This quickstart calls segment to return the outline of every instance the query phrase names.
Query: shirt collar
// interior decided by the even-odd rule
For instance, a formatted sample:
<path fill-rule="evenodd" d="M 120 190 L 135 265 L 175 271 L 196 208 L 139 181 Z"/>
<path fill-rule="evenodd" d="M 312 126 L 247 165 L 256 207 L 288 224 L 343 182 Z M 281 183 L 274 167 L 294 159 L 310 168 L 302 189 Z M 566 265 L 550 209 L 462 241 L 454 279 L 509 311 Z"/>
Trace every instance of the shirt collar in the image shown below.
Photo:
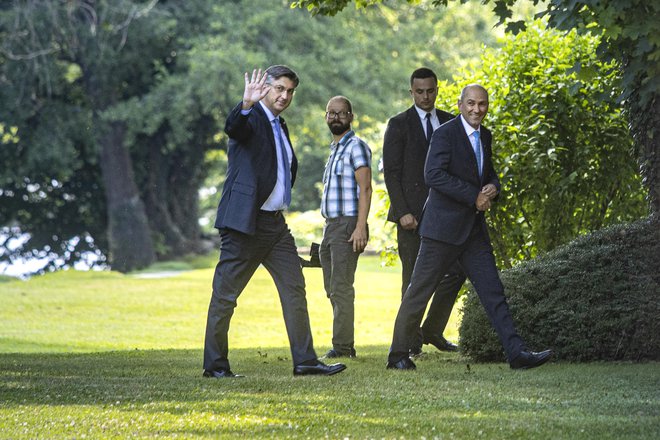
<path fill-rule="evenodd" d="M 460 119 L 466 132 L 469 138 L 471 136 L 473 132 L 478 131 L 480 136 L 480 125 L 478 129 L 474 129 L 465 119 L 461 113 L 460 118 Z"/>
<path fill-rule="evenodd" d="M 414 107 L 418 114 L 421 120 L 423 120 L 425 119 L 427 114 L 430 113 L 432 119 L 435 115 L 435 111 L 433 110 L 430 112 L 428 112 L 422 109 L 415 105 L 414 106 Z"/>
<path fill-rule="evenodd" d="M 332 142 L 331 146 L 333 147 L 337 145 L 346 144 L 350 138 L 354 136 L 354 134 L 355 134 L 353 130 L 349 130 L 337 143 L 333 142 Z"/>
<path fill-rule="evenodd" d="M 262 101 L 259 101 L 259 103 L 266 114 L 266 115 L 268 119 L 271 123 L 276 119 L 279 119 L 279 116 L 275 116 Z"/>

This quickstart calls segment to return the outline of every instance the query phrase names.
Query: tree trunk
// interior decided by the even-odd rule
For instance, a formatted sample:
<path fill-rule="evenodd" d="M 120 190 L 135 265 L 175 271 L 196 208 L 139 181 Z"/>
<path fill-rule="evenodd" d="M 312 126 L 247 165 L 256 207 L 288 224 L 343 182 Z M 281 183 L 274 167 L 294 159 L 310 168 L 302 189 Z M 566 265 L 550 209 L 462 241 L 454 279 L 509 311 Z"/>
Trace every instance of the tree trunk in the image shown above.
<path fill-rule="evenodd" d="M 660 132 L 660 95 L 655 93 L 647 104 L 640 105 L 640 96 L 634 92 L 629 101 L 630 125 L 640 163 L 640 171 L 644 185 L 648 191 L 648 199 L 650 212 L 657 220 L 660 215 L 660 154 L 659 150 Z"/>
<path fill-rule="evenodd" d="M 171 190 L 168 194 L 170 211 L 173 219 L 183 234 L 193 245 L 196 253 L 202 251 L 201 240 L 201 232 L 199 224 L 199 190 L 206 176 L 206 171 L 204 163 L 206 150 L 205 146 L 213 144 L 210 140 L 216 130 L 216 125 L 210 117 L 202 117 L 193 130 L 194 135 L 185 151 L 178 150 L 170 168 L 170 186 Z"/>
<path fill-rule="evenodd" d="M 98 144 L 100 149 L 100 166 L 102 173 L 107 204 L 108 222 L 108 234 L 109 254 L 108 258 L 113 269 L 122 272 L 126 272 L 146 267 L 154 262 L 155 254 L 144 206 L 138 192 L 134 177 L 132 163 L 129 153 L 124 146 L 125 127 L 120 123 L 103 124 L 97 119 L 96 124 Z"/>
<path fill-rule="evenodd" d="M 170 200 L 170 194 L 173 189 L 170 182 L 170 168 L 174 162 L 173 158 L 166 156 L 162 151 L 162 147 L 165 141 L 161 133 L 157 133 L 154 137 L 144 140 L 148 147 L 146 184 L 142 191 L 150 226 L 156 241 L 156 252 L 158 260 L 165 260 L 175 258 L 195 251 L 194 243 L 183 233 L 171 215 Z M 198 211 L 188 211 L 188 215 L 196 219 Z"/>

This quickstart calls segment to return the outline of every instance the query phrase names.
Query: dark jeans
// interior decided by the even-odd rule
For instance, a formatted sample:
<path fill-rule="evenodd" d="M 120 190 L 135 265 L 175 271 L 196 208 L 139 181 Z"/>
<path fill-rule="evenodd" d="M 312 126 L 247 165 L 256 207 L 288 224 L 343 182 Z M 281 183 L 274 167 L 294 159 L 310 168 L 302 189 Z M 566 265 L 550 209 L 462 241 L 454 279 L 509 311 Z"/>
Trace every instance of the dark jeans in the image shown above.
<path fill-rule="evenodd" d="M 327 219 L 324 228 L 323 238 L 320 248 L 320 259 L 323 271 L 324 287 L 333 309 L 333 332 L 332 341 L 333 349 L 341 353 L 349 353 L 354 347 L 354 303 L 355 299 L 354 280 L 359 254 L 353 251 L 353 243 L 348 241 L 356 226 L 357 217 L 340 217 Z"/>

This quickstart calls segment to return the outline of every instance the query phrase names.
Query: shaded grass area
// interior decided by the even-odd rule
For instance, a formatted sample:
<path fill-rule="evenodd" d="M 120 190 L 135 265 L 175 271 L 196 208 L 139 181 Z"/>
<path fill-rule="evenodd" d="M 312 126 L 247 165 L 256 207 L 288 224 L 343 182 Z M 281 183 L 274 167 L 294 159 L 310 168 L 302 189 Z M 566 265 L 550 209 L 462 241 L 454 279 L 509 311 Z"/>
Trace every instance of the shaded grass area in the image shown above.
<path fill-rule="evenodd" d="M 234 380 L 211 380 L 200 377 L 200 350 L 140 350 L 100 353 L 58 354 L 13 354 L 0 357 L 2 438 L 120 438 L 139 437 L 268 438 L 572 438 L 658 438 L 660 420 L 659 379 L 657 364 L 552 364 L 532 372 L 513 372 L 504 364 L 468 365 L 455 354 L 430 353 L 418 361 L 419 370 L 413 373 L 384 370 L 383 346 L 368 346 L 357 359 L 347 360 L 348 371 L 333 377 L 293 377 L 287 348 L 272 348 L 259 352 L 251 348 L 233 350 L 234 365 L 248 377 Z"/>
<path fill-rule="evenodd" d="M 348 371 L 332 377 L 294 377 L 278 298 L 268 274 L 260 268 L 239 301 L 230 333 L 232 369 L 248 377 L 234 380 L 209 380 L 201 377 L 202 343 L 214 260 L 169 278 L 148 279 L 108 272 L 62 272 L 22 281 L 3 282 L 0 291 L 0 439 L 33 438 L 431 438 L 643 438 L 660 438 L 660 364 L 601 363 L 587 364 L 553 363 L 528 372 L 511 371 L 506 364 L 473 364 L 458 355 L 429 351 L 418 362 L 418 372 L 387 371 L 384 367 L 394 319 L 400 299 L 400 268 L 382 268 L 377 257 L 361 258 L 356 280 L 356 359 L 346 360 Z M 332 313 L 318 269 L 305 269 L 310 315 L 316 348 L 320 356 L 330 345 Z M 455 312 L 446 335 L 455 341 L 458 316 Z"/>

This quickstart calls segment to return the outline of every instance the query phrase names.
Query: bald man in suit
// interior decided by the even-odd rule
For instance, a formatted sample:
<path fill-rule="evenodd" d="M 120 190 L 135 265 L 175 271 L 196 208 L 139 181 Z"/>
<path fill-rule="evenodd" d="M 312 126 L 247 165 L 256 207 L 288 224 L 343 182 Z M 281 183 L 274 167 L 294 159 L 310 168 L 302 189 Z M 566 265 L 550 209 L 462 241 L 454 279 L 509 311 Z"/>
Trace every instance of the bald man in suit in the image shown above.
<path fill-rule="evenodd" d="M 552 354 L 551 350 L 530 352 L 516 330 L 504 294 L 504 289 L 498 274 L 484 216 L 499 193 L 500 184 L 492 162 L 492 133 L 480 124 L 488 111 L 488 92 L 477 83 L 464 87 L 458 102 L 460 115 L 435 130 L 425 164 L 425 180 L 430 189 L 419 226 L 421 244 L 409 287 L 404 296 L 396 318 L 392 343 L 386 367 L 390 369 L 415 370 L 416 366 L 409 356 L 410 341 L 414 338 L 425 309 L 440 277 L 458 261 L 472 283 L 503 346 L 511 369 L 525 369 L 537 367 L 548 361 Z"/>

